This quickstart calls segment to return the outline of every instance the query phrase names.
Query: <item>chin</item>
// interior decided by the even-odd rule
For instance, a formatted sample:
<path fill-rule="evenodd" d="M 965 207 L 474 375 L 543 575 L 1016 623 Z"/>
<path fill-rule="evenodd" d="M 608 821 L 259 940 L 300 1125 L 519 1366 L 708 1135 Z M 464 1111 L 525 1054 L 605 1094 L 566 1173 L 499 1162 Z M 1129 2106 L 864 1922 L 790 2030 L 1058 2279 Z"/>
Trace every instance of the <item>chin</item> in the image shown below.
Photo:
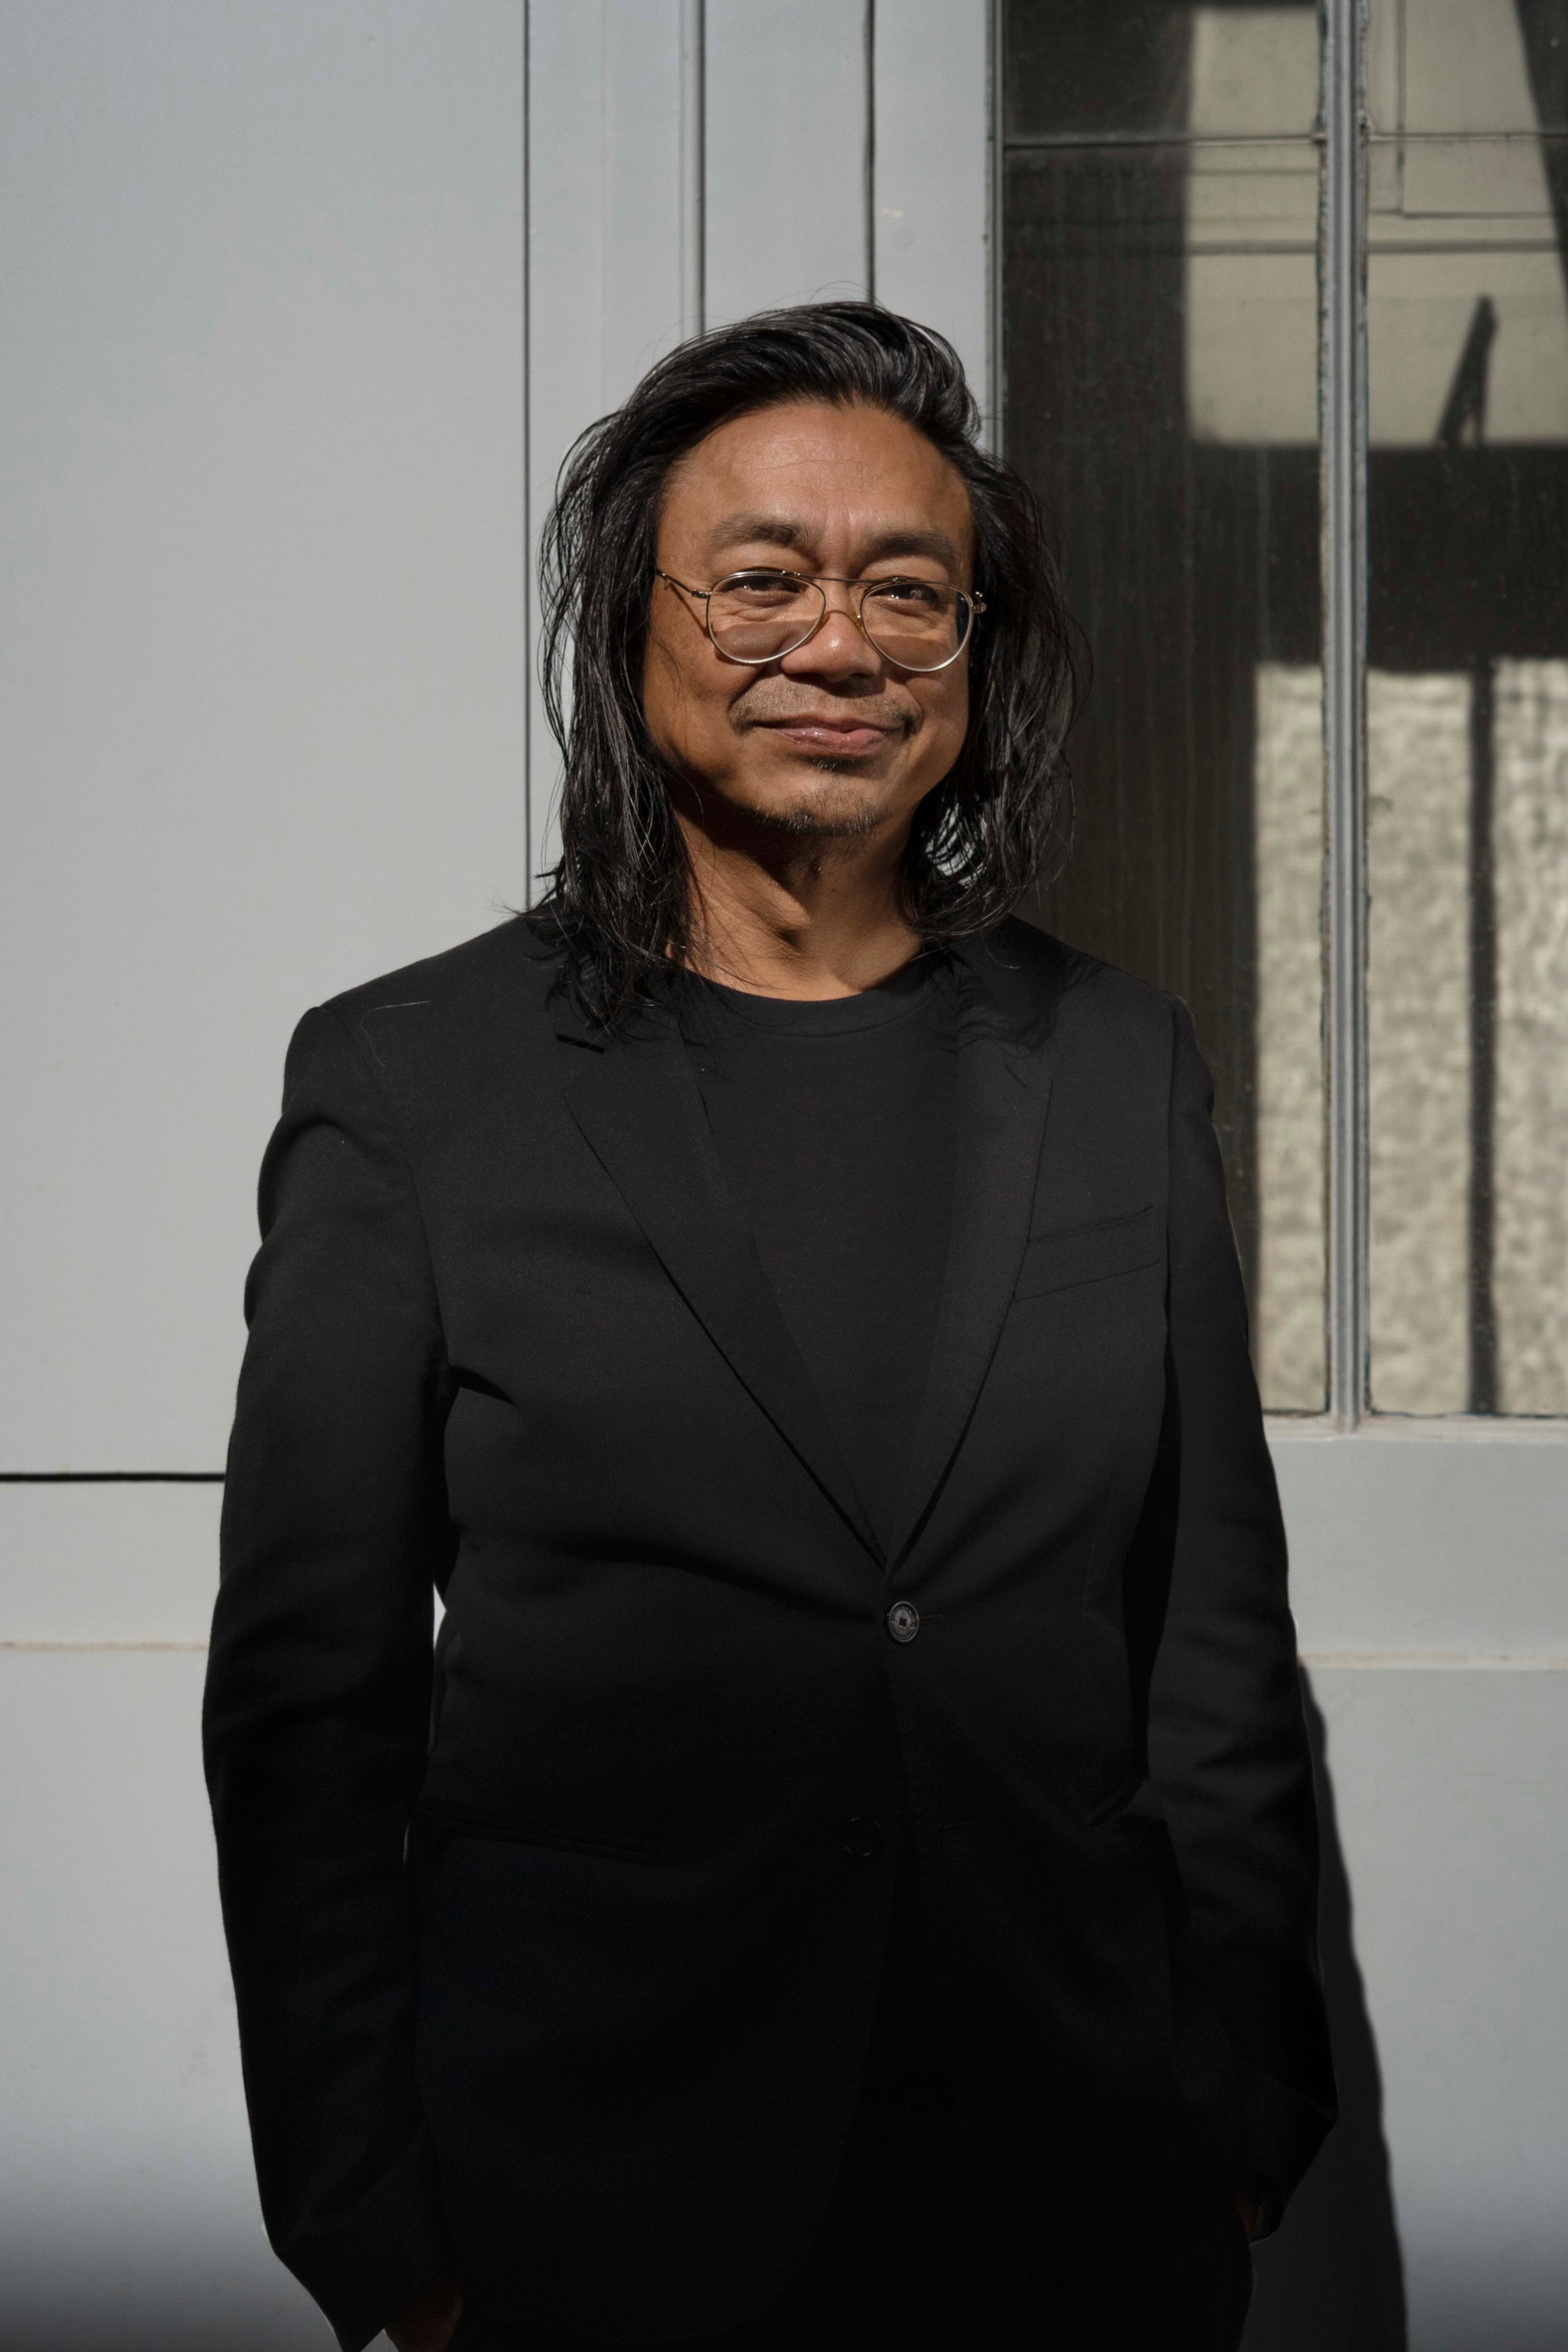
<path fill-rule="evenodd" d="M 795 776 L 747 799 L 745 806 L 752 820 L 773 831 L 795 836 L 814 836 L 824 839 L 865 837 L 888 822 L 890 814 L 883 796 L 854 761 L 825 758 L 800 761 Z"/>

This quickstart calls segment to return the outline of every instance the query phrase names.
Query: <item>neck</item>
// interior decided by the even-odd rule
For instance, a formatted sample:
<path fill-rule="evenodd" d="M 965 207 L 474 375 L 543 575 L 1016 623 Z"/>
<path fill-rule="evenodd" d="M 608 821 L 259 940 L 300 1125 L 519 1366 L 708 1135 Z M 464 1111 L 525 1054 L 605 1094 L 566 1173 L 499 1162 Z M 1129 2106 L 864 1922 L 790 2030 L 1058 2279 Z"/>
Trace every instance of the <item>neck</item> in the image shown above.
<path fill-rule="evenodd" d="M 682 814 L 679 819 L 690 858 L 694 903 L 690 966 L 702 976 L 751 992 L 799 1000 L 826 1000 L 858 993 L 888 979 L 918 951 L 920 940 L 900 912 L 899 883 L 908 825 L 848 836 L 795 835 L 759 829 L 752 838 L 721 841 Z"/>

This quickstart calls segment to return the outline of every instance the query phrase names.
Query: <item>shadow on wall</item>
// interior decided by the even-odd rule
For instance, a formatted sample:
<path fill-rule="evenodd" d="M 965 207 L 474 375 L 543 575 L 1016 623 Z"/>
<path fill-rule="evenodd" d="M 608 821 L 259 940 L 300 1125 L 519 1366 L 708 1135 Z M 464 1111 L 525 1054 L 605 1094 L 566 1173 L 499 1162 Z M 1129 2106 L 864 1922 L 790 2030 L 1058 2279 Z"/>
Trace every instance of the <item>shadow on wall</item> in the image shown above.
<path fill-rule="evenodd" d="M 1382 2080 L 1353 1944 L 1351 1894 L 1339 1835 L 1323 1719 L 1304 1675 L 1306 1707 L 1317 1779 L 1322 1842 L 1321 1956 L 1341 2103 L 1340 2119 L 1278 2234 L 1257 2250 L 1257 2291 L 1242 2352 L 1408 2352 L 1404 2273 L 1382 2119 Z"/>

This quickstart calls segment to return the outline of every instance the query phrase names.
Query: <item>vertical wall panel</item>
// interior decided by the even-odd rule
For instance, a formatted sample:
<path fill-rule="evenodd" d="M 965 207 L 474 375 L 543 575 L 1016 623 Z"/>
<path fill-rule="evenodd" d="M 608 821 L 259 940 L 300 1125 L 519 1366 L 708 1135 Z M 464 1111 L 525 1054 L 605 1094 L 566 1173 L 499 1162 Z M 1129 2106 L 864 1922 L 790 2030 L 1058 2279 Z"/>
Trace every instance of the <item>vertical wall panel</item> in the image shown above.
<path fill-rule="evenodd" d="M 697 227 L 690 212 L 690 78 L 684 66 L 682 0 L 532 0 L 529 9 L 529 541 L 532 562 L 561 463 L 578 433 L 625 397 L 647 367 L 681 336 L 691 300 L 684 256 Z M 555 809 L 560 758 L 544 719 L 534 660 L 530 718 L 529 855 L 531 892 L 557 854 Z"/>
<path fill-rule="evenodd" d="M 874 58 L 875 105 L 873 206 L 875 292 L 879 301 L 940 330 L 955 343 L 988 423 L 993 423 L 988 348 L 991 269 L 987 0 L 876 0 Z"/>
<path fill-rule="evenodd" d="M 861 296 L 866 291 L 867 236 L 866 139 L 868 110 L 865 7 L 858 0 L 707 0 L 707 127 L 706 275 L 708 323 L 716 324 L 763 307 L 828 296 Z"/>
<path fill-rule="evenodd" d="M 0 373 L 0 755 L 7 791 L 0 888 L 7 1149 L 5 1223 L 0 1229 L 0 1466 L 12 1471 L 220 1468 L 240 1344 L 242 1275 L 254 1244 L 253 1189 L 291 1024 L 312 1000 L 481 929 L 522 887 L 521 338 L 521 18 L 517 9 L 407 0 L 14 0 L 0 16 L 6 112 L 0 150 L 5 367 Z"/>

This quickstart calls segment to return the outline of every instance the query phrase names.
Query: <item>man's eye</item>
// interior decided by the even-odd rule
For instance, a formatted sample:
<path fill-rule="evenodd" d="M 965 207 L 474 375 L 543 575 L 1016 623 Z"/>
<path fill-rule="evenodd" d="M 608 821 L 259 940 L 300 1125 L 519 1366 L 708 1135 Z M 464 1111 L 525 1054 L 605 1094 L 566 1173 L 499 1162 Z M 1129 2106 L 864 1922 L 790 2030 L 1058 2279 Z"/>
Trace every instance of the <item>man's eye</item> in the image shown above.
<path fill-rule="evenodd" d="M 914 580 L 895 580 L 877 588 L 874 593 L 881 601 L 910 610 L 934 611 L 942 609 L 946 593 L 941 586 Z"/>
<path fill-rule="evenodd" d="M 750 604 L 786 601 L 800 593 L 800 583 L 785 575 L 774 572 L 759 572 L 736 575 L 723 584 L 725 594 L 742 598 Z"/>

